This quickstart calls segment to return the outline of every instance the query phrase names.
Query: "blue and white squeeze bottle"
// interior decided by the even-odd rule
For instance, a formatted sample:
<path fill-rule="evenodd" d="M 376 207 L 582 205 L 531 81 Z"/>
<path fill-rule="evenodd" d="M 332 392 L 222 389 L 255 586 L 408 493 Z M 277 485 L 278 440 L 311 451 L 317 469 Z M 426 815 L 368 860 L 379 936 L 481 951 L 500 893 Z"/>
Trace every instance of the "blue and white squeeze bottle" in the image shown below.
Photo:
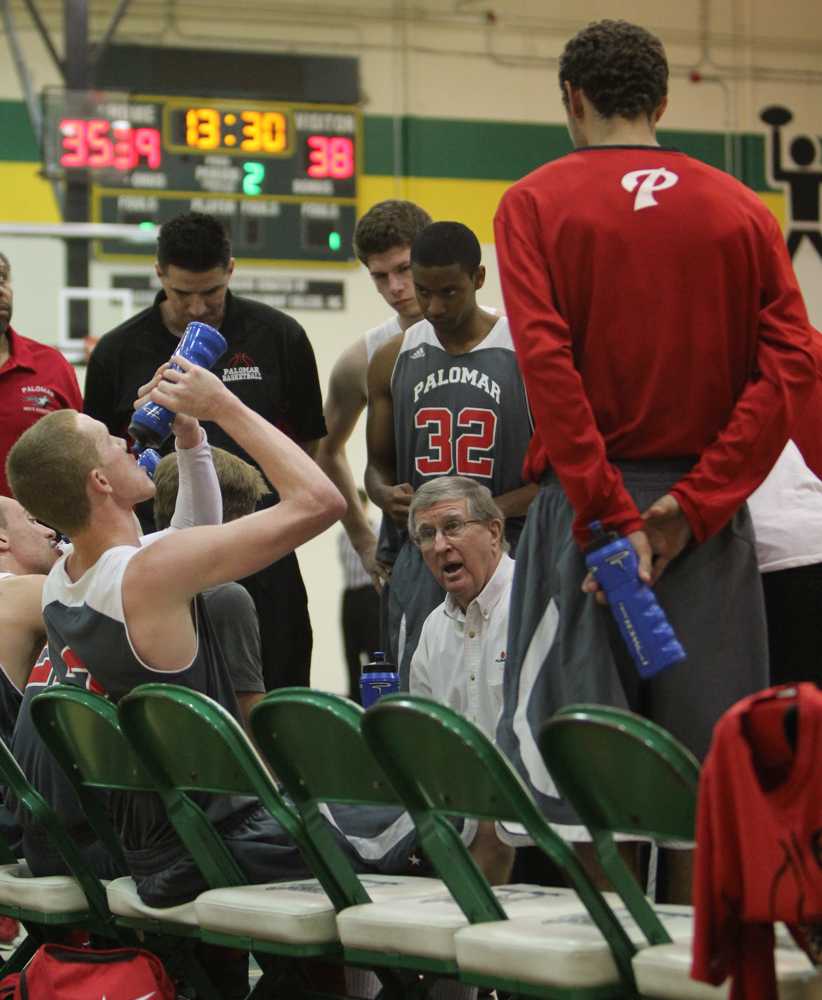
<path fill-rule="evenodd" d="M 187 326 L 175 353 L 195 364 L 210 369 L 227 348 L 226 341 L 218 330 L 204 323 L 190 322 Z M 169 436 L 175 414 L 165 407 L 153 402 L 148 402 L 135 411 L 128 429 L 129 434 L 141 451 L 148 447 L 159 448 Z M 173 365 L 178 371 L 180 366 Z"/>
<path fill-rule="evenodd" d="M 630 541 L 614 532 L 605 532 L 600 521 L 594 521 L 590 526 L 595 538 L 586 550 L 585 560 L 596 581 L 604 589 L 613 617 L 642 678 L 651 677 L 667 667 L 684 660 L 686 655 L 653 592 L 638 576 L 639 559 Z"/>

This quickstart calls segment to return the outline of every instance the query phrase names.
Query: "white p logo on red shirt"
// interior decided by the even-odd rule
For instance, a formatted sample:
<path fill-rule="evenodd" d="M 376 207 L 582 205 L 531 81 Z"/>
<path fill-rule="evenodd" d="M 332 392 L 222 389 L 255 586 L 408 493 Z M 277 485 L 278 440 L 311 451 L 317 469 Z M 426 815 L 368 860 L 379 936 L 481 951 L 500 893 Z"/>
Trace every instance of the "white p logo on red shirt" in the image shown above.
<path fill-rule="evenodd" d="M 679 179 L 677 174 L 664 168 L 659 168 L 638 170 L 627 173 L 621 178 L 621 185 L 628 192 L 636 192 L 634 203 L 634 212 L 658 205 L 657 201 L 654 197 L 654 192 L 670 188 L 676 184 Z"/>

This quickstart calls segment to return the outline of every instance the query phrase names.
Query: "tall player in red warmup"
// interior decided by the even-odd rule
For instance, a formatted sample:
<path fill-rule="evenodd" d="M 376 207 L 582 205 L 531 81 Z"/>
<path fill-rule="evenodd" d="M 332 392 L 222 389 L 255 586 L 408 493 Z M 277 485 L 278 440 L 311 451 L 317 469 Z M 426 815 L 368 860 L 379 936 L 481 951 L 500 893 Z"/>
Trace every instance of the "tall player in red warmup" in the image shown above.
<path fill-rule="evenodd" d="M 786 441 L 793 416 L 811 391 L 815 375 L 808 319 L 777 222 L 754 193 L 728 175 L 657 143 L 656 125 L 666 108 L 668 67 L 661 41 L 643 29 L 620 20 L 592 23 L 568 42 L 560 60 L 559 83 L 575 151 L 534 171 L 505 193 L 495 219 L 496 242 L 506 308 L 536 427 L 525 465 L 527 476 L 542 483 L 518 549 L 511 612 L 503 714 L 497 739 L 529 780 L 551 819 L 572 829 L 575 815 L 560 801 L 536 750 L 533 733 L 545 718 L 571 700 L 630 706 L 674 732 L 699 757 L 705 756 L 714 722 L 735 700 L 766 685 L 768 670 L 762 599 L 745 499 L 766 475 Z M 687 652 L 687 660 L 641 683 L 585 571 L 583 552 L 594 519 L 629 538 L 640 557 L 640 576 L 651 584 Z"/>

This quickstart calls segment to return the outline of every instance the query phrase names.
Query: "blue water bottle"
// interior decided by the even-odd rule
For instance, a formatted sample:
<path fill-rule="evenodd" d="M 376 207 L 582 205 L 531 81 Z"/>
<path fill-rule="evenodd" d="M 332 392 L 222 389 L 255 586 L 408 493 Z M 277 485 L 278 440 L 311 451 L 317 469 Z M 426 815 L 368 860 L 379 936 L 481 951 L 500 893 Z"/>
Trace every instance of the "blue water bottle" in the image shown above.
<path fill-rule="evenodd" d="M 652 677 L 665 668 L 686 659 L 686 654 L 658 603 L 652 590 L 638 576 L 638 556 L 630 542 L 615 532 L 605 532 L 600 521 L 594 521 L 590 526 L 595 538 L 586 550 L 586 564 L 606 594 L 612 614 L 640 675 L 644 678 Z"/>
<path fill-rule="evenodd" d="M 373 660 L 363 666 L 360 680 L 361 700 L 362 706 L 366 709 L 384 695 L 399 692 L 399 675 L 391 664 L 386 663 L 384 652 L 378 651 L 373 653 Z"/>
<path fill-rule="evenodd" d="M 146 448 L 139 453 L 137 460 L 137 464 L 143 468 L 150 479 L 154 480 L 157 466 L 161 458 L 158 452 L 152 448 Z"/>
<path fill-rule="evenodd" d="M 190 322 L 175 352 L 193 363 L 210 369 L 219 357 L 225 352 L 227 345 L 225 340 L 215 328 L 201 322 Z M 159 448 L 171 433 L 174 413 L 161 405 L 149 401 L 135 412 L 127 431 L 141 450 L 148 447 Z M 172 366 L 180 371 L 179 366 Z"/>

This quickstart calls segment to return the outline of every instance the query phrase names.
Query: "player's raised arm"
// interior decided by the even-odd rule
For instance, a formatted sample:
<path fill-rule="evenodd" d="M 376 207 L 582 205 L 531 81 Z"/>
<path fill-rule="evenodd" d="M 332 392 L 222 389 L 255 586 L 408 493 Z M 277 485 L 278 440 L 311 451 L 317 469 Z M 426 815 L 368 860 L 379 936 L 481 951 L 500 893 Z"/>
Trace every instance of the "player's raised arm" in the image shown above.
<path fill-rule="evenodd" d="M 196 418 L 178 412 L 174 418 L 172 427 L 178 460 L 179 480 L 174 512 L 169 527 L 180 529 L 202 525 L 221 524 L 223 519 L 222 496 L 206 434 Z M 133 409 L 137 410 L 149 400 L 150 394 L 161 381 L 170 364 L 166 362 L 159 366 L 151 380 L 139 388 Z"/>
<path fill-rule="evenodd" d="M 268 565 L 326 529 L 345 512 L 345 502 L 333 484 L 300 447 L 232 395 L 215 376 L 203 369 L 176 358 L 183 372 L 168 371 L 165 381 L 152 391 L 153 400 L 172 409 L 215 422 L 253 457 L 281 497 L 279 504 L 222 526 L 194 528 L 165 537 L 136 556 L 124 579 L 124 598 L 135 598 L 141 606 L 152 608 L 163 603 L 155 593 L 160 580 L 166 602 L 184 602 L 200 591 L 217 584 L 242 578 Z M 155 579 L 153 591 L 148 581 Z"/>

